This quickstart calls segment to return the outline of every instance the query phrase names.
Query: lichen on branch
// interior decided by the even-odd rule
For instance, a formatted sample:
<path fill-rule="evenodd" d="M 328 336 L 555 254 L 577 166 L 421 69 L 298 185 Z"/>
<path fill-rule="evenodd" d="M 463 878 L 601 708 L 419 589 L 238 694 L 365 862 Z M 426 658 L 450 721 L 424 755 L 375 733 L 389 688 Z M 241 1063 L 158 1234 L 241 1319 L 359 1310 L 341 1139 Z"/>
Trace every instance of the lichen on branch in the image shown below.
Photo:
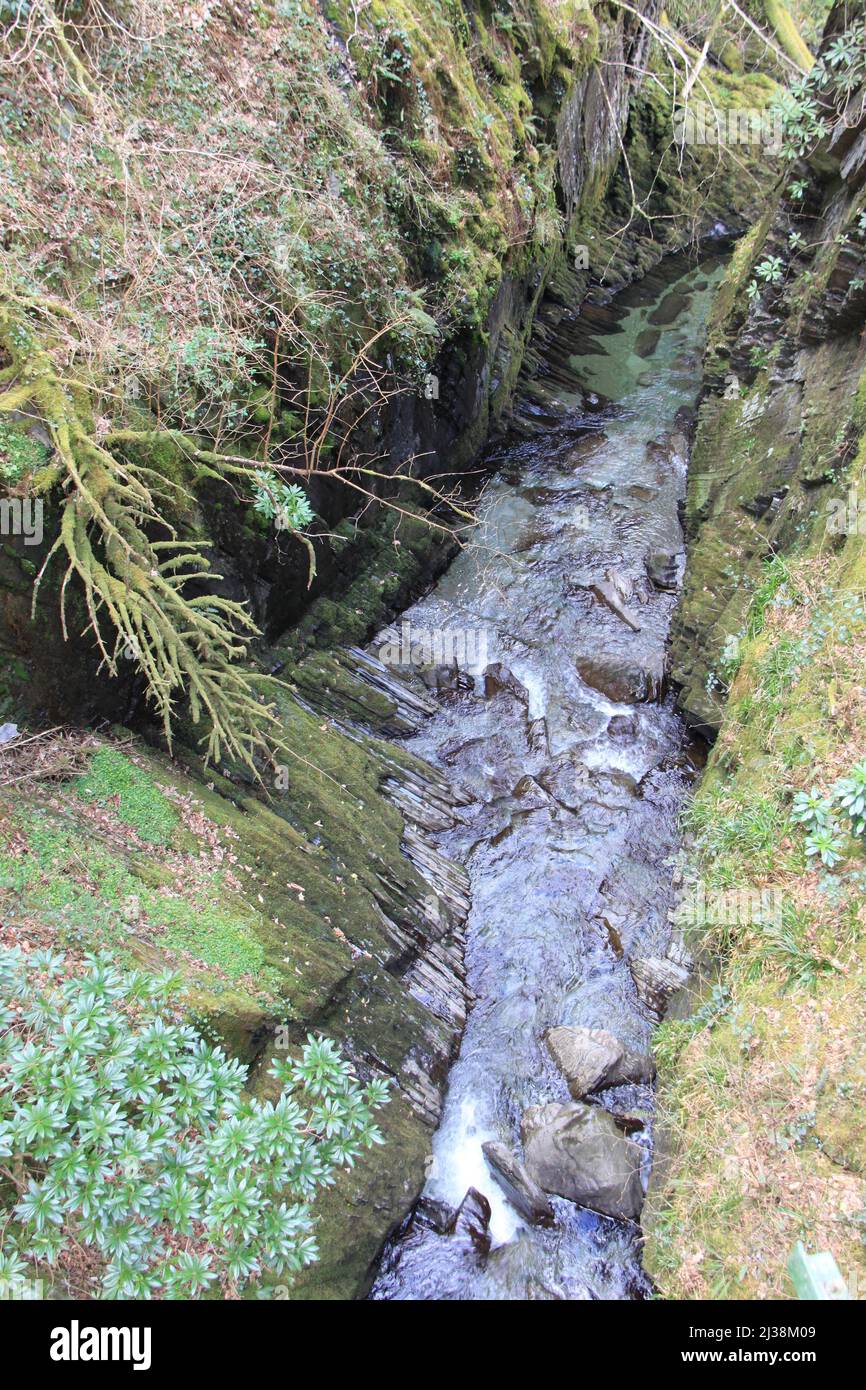
<path fill-rule="evenodd" d="M 52 465 L 43 482 L 59 500 L 60 520 L 57 535 L 45 558 L 34 589 L 34 608 L 44 573 L 56 555 L 66 562 L 61 591 L 61 614 L 66 636 L 67 588 L 73 576 L 80 582 L 93 636 L 107 671 L 116 676 L 121 654 L 137 660 L 169 745 L 178 702 L 187 697 L 193 722 L 202 725 L 206 760 L 215 760 L 226 754 L 254 767 L 255 755 L 269 756 L 279 740 L 279 721 L 261 694 L 268 678 L 240 665 L 258 631 L 245 606 L 213 592 L 194 592 L 203 580 L 211 587 L 221 577 L 212 573 L 201 542 L 182 541 L 162 514 L 157 502 L 170 496 L 164 489 L 179 488 L 145 466 L 118 456 L 101 442 L 90 419 L 86 391 L 68 384 L 9 297 L 0 299 L 0 344 L 7 359 L 1 375 L 0 414 L 25 412 L 44 424 L 55 450 Z"/>

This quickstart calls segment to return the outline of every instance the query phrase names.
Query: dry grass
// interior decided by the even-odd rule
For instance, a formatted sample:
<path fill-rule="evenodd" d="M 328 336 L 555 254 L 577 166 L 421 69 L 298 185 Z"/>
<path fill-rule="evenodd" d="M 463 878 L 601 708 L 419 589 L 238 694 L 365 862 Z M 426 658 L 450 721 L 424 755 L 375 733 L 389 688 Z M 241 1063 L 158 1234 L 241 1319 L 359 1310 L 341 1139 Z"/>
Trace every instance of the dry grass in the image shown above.
<path fill-rule="evenodd" d="M 73 778 L 83 771 L 91 755 L 98 742 L 91 734 L 56 727 L 36 734 L 19 734 L 0 746 L 0 787 L 23 787 L 34 782 L 61 781 Z"/>

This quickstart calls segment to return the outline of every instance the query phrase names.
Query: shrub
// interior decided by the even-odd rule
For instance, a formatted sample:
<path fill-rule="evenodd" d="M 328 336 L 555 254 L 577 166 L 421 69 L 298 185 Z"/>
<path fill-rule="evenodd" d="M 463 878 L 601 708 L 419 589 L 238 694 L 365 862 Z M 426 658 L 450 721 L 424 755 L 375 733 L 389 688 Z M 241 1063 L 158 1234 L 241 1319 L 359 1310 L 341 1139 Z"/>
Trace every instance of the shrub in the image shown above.
<path fill-rule="evenodd" d="M 6 950 L 0 956 L 0 1169 L 11 1196 L 0 1229 L 0 1283 L 33 1278 L 44 1263 L 54 1268 L 53 1282 L 78 1296 L 191 1298 L 207 1290 L 230 1297 L 261 1276 L 287 1279 L 316 1257 L 311 1204 L 318 1189 L 332 1182 L 337 1168 L 352 1164 L 362 1148 L 382 1141 L 371 1112 L 386 1100 L 387 1082 L 358 1083 L 330 1041 L 309 1036 L 300 1060 L 279 1059 L 271 1071 L 283 1089 L 276 1103 L 244 1096 L 245 1068 L 176 1019 L 169 1003 L 177 981 L 118 970 L 102 959 L 89 959 L 77 974 L 65 956 Z"/>
<path fill-rule="evenodd" d="M 311 523 L 315 516 L 304 489 L 296 484 L 287 484 L 268 470 L 258 470 L 255 476 L 254 499 L 254 510 L 269 521 L 275 521 L 279 529 L 302 530 Z"/>

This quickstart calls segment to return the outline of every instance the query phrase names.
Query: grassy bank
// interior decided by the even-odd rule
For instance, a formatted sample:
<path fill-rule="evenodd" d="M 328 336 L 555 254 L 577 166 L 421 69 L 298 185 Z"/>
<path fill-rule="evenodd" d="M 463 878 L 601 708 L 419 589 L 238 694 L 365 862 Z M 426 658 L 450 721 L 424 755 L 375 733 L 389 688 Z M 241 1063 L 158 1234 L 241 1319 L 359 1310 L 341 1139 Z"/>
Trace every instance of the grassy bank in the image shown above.
<path fill-rule="evenodd" d="M 798 559 L 769 561 L 749 613 L 750 635 L 742 642 L 720 735 L 687 821 L 693 838 L 685 903 L 700 904 L 688 934 L 703 966 L 689 1017 L 664 1022 L 656 1034 L 662 1131 L 647 1224 L 646 1266 L 664 1297 L 769 1299 L 793 1296 L 785 1265 L 795 1242 L 833 1253 L 855 1297 L 866 1276 L 866 844 L 842 805 L 804 821 L 804 795 L 827 799 L 863 760 L 866 749 L 865 620 L 866 542 L 855 533 L 838 550 L 824 518 L 817 521 L 814 542 Z M 826 832 L 819 815 L 833 822 Z"/>

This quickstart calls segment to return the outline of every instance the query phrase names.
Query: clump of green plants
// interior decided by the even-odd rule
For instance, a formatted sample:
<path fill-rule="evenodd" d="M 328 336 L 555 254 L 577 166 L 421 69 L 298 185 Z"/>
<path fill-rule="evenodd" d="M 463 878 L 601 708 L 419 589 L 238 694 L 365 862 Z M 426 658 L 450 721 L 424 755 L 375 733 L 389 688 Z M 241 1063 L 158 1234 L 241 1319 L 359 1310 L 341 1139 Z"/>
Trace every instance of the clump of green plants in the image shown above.
<path fill-rule="evenodd" d="M 833 868 L 844 857 L 846 833 L 861 839 L 866 833 L 866 759 L 852 767 L 848 775 L 837 780 L 828 796 L 814 786 L 808 791 L 799 791 L 792 802 L 791 817 L 794 822 L 803 826 L 807 832 L 805 848 L 808 857 L 818 856 L 827 868 Z M 836 817 L 839 811 L 846 818 L 841 825 Z"/>
<path fill-rule="evenodd" d="M 866 41 L 861 24 L 854 25 L 835 37 L 806 74 L 792 84 L 782 93 L 771 110 L 781 125 L 781 157 L 790 163 L 809 154 L 822 139 L 831 132 L 837 120 L 845 120 L 844 116 L 834 114 L 843 109 L 852 92 L 860 86 L 866 77 Z"/>
<path fill-rule="evenodd" d="M 316 1258 L 312 1202 L 318 1190 L 381 1138 L 372 1114 L 387 1098 L 386 1080 L 361 1085 L 329 1039 L 309 1037 L 299 1060 L 280 1058 L 271 1068 L 282 1094 L 274 1103 L 245 1098 L 246 1069 L 176 1018 L 174 977 L 122 971 L 96 957 L 79 966 L 63 955 L 6 950 L 0 953 L 0 1154 L 8 1203 L 0 1239 L 0 1283 L 36 1280 L 47 1268 L 53 1286 L 78 1297 L 191 1299 L 208 1291 L 234 1295 L 262 1277 L 287 1279 Z M 84 1264 L 69 1258 L 84 1246 L 97 1256 Z"/>
<path fill-rule="evenodd" d="M 34 473 L 44 466 L 48 458 L 48 449 L 40 441 L 33 438 L 13 422 L 0 419 L 0 481 L 13 484 L 19 482 L 25 475 Z"/>
<path fill-rule="evenodd" d="M 747 293 L 751 299 L 758 297 L 761 291 L 761 284 L 765 285 L 778 286 L 783 282 L 785 273 L 785 263 L 781 257 L 773 255 L 767 257 L 755 266 L 754 273 L 755 278 L 750 283 L 747 288 Z"/>
<path fill-rule="evenodd" d="M 854 835 L 863 836 L 866 831 L 866 760 L 863 760 L 852 769 L 849 775 L 838 780 L 833 790 L 836 802 L 849 819 Z"/>

